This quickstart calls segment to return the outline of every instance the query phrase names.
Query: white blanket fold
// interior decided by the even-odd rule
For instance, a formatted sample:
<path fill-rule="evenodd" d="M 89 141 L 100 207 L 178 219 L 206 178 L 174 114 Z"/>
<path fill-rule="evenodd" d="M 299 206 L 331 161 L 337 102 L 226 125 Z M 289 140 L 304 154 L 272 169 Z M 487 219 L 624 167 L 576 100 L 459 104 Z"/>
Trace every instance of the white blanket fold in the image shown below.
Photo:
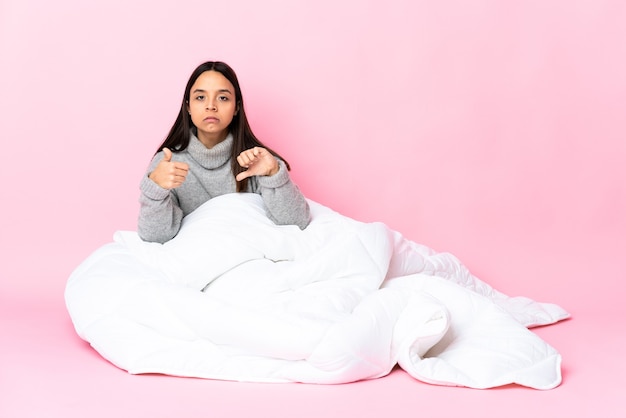
<path fill-rule="evenodd" d="M 456 258 L 408 240 L 380 223 L 360 223 L 311 201 L 313 221 L 304 232 L 293 226 L 276 226 L 265 216 L 262 201 L 257 194 L 232 194 L 213 199 L 185 218 L 179 235 L 166 244 L 145 243 L 133 232 L 117 232 L 112 243 L 102 246 L 76 268 L 66 286 L 66 303 L 77 333 L 113 364 L 132 373 L 155 373 L 215 379 L 274 382 L 343 383 L 387 375 L 397 363 L 417 380 L 435 384 L 487 388 L 514 383 L 538 389 L 550 389 L 561 383 L 560 355 L 526 327 L 554 323 L 569 316 L 562 308 L 521 297 L 511 299 L 473 276 Z"/>

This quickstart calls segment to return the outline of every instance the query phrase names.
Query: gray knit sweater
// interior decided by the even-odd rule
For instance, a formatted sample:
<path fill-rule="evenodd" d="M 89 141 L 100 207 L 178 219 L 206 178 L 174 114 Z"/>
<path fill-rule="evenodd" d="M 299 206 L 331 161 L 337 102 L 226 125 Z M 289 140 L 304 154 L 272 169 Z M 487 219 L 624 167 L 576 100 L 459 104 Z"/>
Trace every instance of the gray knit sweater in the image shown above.
<path fill-rule="evenodd" d="M 188 149 L 173 154 L 173 161 L 186 162 L 189 166 L 189 171 L 185 181 L 180 187 L 170 190 L 162 188 L 148 177 L 163 157 L 162 151 L 156 154 L 140 184 L 140 210 L 138 224 L 138 233 L 143 240 L 163 243 L 173 238 L 179 231 L 183 217 L 190 213 L 210 199 L 224 194 L 236 192 L 236 181 L 231 170 L 230 153 L 234 138 L 229 134 L 226 139 L 209 150 L 192 134 Z M 263 199 L 268 217 L 278 225 L 296 225 L 303 230 L 311 220 L 308 203 L 295 184 L 291 181 L 284 162 L 279 159 L 279 171 L 271 176 L 254 176 L 249 178 L 247 191 L 260 194 Z"/>

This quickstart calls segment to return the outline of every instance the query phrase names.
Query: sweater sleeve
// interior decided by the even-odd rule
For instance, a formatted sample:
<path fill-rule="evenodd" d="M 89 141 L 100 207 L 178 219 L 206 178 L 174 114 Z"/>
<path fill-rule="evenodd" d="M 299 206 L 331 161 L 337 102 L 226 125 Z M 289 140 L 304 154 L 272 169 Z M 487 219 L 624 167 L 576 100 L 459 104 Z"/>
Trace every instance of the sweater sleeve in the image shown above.
<path fill-rule="evenodd" d="M 275 174 L 271 176 L 260 176 L 256 177 L 259 190 L 265 204 L 268 216 L 274 222 L 279 225 L 296 225 L 301 229 L 305 229 L 308 225 L 310 221 L 310 209 L 308 203 L 296 184 L 291 181 L 286 166 L 283 161 L 279 159 L 279 171 Z"/>
<path fill-rule="evenodd" d="M 163 156 L 159 152 L 154 158 L 140 183 L 140 195 L 139 200 L 140 206 L 138 224 L 138 235 L 145 241 L 163 243 L 173 238 L 178 232 L 182 223 L 183 214 L 174 192 L 161 187 L 148 177 Z"/>

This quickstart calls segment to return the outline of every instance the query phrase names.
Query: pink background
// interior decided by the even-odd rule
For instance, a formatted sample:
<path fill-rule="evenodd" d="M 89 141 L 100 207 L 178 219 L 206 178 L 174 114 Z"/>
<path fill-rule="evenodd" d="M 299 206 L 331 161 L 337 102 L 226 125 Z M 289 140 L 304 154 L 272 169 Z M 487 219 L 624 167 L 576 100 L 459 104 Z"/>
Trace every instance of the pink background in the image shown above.
<path fill-rule="evenodd" d="M 574 314 L 573 321 L 540 331 L 562 351 L 575 347 L 576 320 L 597 333 L 596 322 L 614 336 L 624 334 L 623 324 L 606 322 L 625 313 L 623 253 L 626 248 L 626 76 L 626 3 L 620 0 L 529 0 L 524 2 L 487 0 L 292 1 L 288 0 L 189 1 L 133 0 L 84 1 L 0 0 L 0 121 L 2 213 L 0 220 L 0 313 L 5 328 L 25 338 L 12 346 L 3 344 L 4 387 L 12 386 L 13 373 L 33 372 L 33 366 L 10 369 L 11 357 L 23 355 L 32 344 L 78 346 L 88 365 L 99 360 L 73 334 L 63 306 L 63 290 L 69 273 L 95 249 L 110 240 L 116 229 L 136 229 L 138 183 L 151 156 L 173 122 L 190 72 L 201 62 L 215 59 L 227 61 L 238 72 L 252 126 L 259 137 L 286 156 L 293 168 L 292 176 L 307 196 L 361 221 L 382 221 L 416 241 L 459 256 L 473 272 L 502 291 L 559 303 Z M 62 328 L 59 335 L 23 332 L 18 320 L 40 327 L 39 316 Z M 148 382 L 121 373 L 108 364 L 97 364 L 135 388 Z M 586 353 L 564 352 L 566 370 L 576 370 L 575 358 L 585 361 Z M 390 381 L 424 388 L 398 372 Z M 457 389 L 427 388 L 446 397 Z M 222 382 L 203 382 L 211 387 L 234 388 Z M 607 376 L 595 375 L 587 379 L 601 382 Z"/>

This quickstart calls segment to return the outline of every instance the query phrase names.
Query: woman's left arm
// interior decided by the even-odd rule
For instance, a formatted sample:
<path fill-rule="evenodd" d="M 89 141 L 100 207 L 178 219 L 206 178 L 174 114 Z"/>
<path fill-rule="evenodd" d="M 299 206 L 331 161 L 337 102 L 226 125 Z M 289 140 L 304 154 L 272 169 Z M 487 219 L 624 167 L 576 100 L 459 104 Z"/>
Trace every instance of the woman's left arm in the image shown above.
<path fill-rule="evenodd" d="M 296 184 L 291 181 L 285 163 L 275 157 L 265 149 L 260 147 L 255 147 L 240 154 L 237 159 L 238 163 L 247 170 L 237 175 L 237 181 L 254 175 L 259 190 L 251 190 L 261 194 L 268 211 L 268 215 L 277 225 L 296 225 L 301 229 L 306 228 L 310 221 L 310 209 L 308 203 Z"/>
<path fill-rule="evenodd" d="M 257 181 L 260 193 L 267 208 L 269 217 L 277 224 L 282 225 L 296 225 L 301 229 L 305 229 L 308 225 L 310 221 L 310 209 L 308 203 L 296 184 L 292 182 L 289 176 L 288 171 L 283 161 L 278 160 L 279 168 L 275 174 L 270 176 L 258 176 Z"/>

